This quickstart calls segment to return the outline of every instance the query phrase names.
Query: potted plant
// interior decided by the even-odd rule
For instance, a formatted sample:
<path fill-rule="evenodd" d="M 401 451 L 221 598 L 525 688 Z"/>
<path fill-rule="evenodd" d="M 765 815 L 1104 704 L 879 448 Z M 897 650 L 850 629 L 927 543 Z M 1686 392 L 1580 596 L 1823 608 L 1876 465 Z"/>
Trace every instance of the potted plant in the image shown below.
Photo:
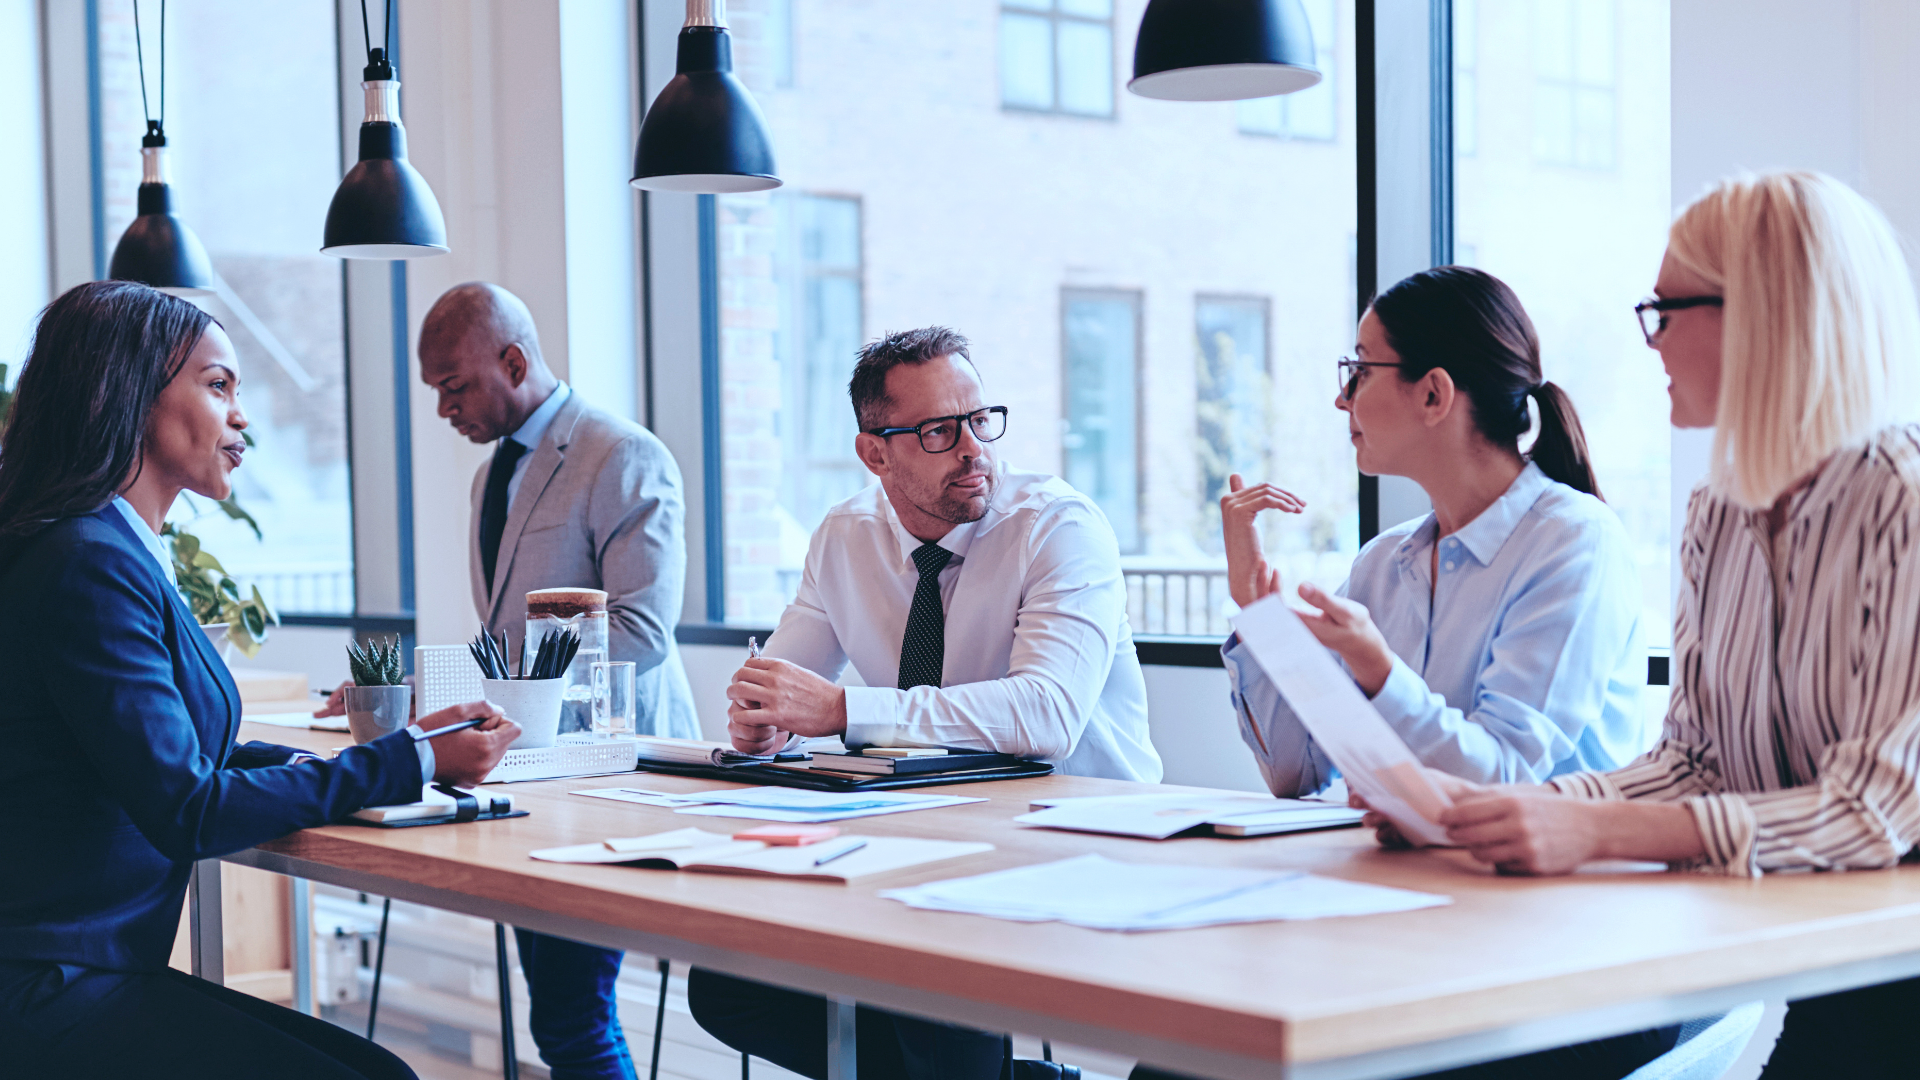
<path fill-rule="evenodd" d="M 254 585 L 244 596 L 240 584 L 225 571 L 219 560 L 201 546 L 201 541 L 180 523 L 169 521 L 164 524 L 161 534 L 171 550 L 178 587 L 189 608 L 217 648 L 229 644 L 251 659 L 267 640 L 269 625 L 278 625 L 278 617 Z M 261 530 L 251 516 L 230 498 L 217 504 L 228 517 L 246 523 L 259 539 Z"/>
<path fill-rule="evenodd" d="M 405 684 L 399 636 L 384 643 L 372 638 L 363 645 L 350 641 L 346 647 L 354 685 L 345 689 L 345 702 L 350 730 L 356 743 L 366 743 L 403 728 L 410 722 L 411 687 Z"/>

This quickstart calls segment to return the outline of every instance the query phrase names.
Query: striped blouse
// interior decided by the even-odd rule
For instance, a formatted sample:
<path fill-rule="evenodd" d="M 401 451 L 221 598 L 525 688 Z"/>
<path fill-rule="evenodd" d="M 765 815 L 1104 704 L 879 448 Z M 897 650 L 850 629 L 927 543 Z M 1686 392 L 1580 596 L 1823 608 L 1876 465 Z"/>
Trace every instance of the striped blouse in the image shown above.
<path fill-rule="evenodd" d="M 1920 425 L 1885 428 L 1862 446 L 1837 453 L 1792 500 L 1778 547 L 1770 542 L 1765 511 L 1747 511 L 1700 489 L 1690 500 L 1681 553 L 1683 579 L 1676 616 L 1674 686 L 1662 740 L 1648 753 L 1617 771 L 1570 773 L 1550 782 L 1563 793 L 1593 799 L 1642 799 L 1681 803 L 1691 809 L 1706 852 L 1688 867 L 1744 877 L 1785 870 L 1884 868 L 1902 859 L 1920 838 L 1920 501 Z"/>

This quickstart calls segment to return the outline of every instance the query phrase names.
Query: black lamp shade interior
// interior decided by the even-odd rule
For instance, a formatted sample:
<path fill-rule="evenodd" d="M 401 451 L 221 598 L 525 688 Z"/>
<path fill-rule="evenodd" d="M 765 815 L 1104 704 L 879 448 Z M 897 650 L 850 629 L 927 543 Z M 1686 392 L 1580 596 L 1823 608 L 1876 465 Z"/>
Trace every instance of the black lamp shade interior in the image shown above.
<path fill-rule="evenodd" d="M 404 130 L 398 123 L 369 121 L 361 126 L 360 159 L 341 182 L 332 200 L 325 223 L 323 253 L 345 258 L 404 259 L 444 254 L 449 251 L 443 214 L 427 181 L 407 162 Z"/>
<path fill-rule="evenodd" d="M 764 116 L 745 86 L 732 73 L 730 37 L 724 27 L 694 26 L 683 28 L 679 35 L 677 73 L 659 95 L 643 121 L 635 157 L 633 186 L 652 190 L 719 194 L 765 190 L 780 186 Z"/>
<path fill-rule="evenodd" d="M 182 220 L 171 212 L 170 187 L 163 183 L 145 183 L 137 189 L 138 214 L 117 243 L 109 266 L 110 279 L 139 282 L 171 293 L 191 295 L 213 292 L 215 274 L 204 246 Z"/>
<path fill-rule="evenodd" d="M 1317 84 L 1323 76 L 1317 68 L 1311 28 L 1299 0 L 1151 0 L 1142 18 L 1135 46 L 1134 76 L 1127 86 L 1132 93 L 1149 98 L 1194 101 L 1239 100 L 1291 93 Z"/>

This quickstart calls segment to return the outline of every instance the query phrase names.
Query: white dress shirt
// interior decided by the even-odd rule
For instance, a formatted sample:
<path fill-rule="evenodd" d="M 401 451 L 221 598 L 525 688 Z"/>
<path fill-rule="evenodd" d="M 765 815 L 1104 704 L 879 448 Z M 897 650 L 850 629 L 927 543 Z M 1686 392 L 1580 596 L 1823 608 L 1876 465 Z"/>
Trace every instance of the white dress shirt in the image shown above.
<path fill-rule="evenodd" d="M 167 581 L 177 589 L 178 583 L 171 553 L 161 539 L 123 496 L 116 495 L 110 503 L 128 522 L 136 536 L 155 559 Z M 407 730 L 416 738 L 415 747 L 421 766 L 423 783 L 431 783 L 435 774 L 436 762 L 431 742 L 420 739 L 424 732 L 417 724 L 410 724 Z M 319 760 L 319 756 L 299 751 L 288 763 L 309 759 Z"/>
<path fill-rule="evenodd" d="M 562 380 L 548 397 L 519 428 L 507 436 L 526 450 L 516 461 L 507 486 L 507 506 L 511 507 L 532 456 L 554 418 L 571 395 L 571 387 Z"/>
<path fill-rule="evenodd" d="M 1339 593 L 1364 605 L 1394 654 L 1390 674 L 1372 704 L 1425 765 L 1476 782 L 1540 782 L 1560 773 L 1618 767 L 1644 751 L 1658 735 L 1654 718 L 1642 715 L 1638 699 L 1648 665 L 1638 632 L 1641 592 L 1631 544 L 1616 514 L 1600 500 L 1550 479 L 1529 462 L 1504 494 L 1468 524 L 1442 539 L 1433 514 L 1382 533 L 1362 550 Z M 1236 636 L 1223 651 L 1242 732 L 1275 795 L 1290 796 L 1321 790 L 1333 779 L 1334 767 Z M 1433 576 L 1436 543 L 1440 574 Z"/>
<path fill-rule="evenodd" d="M 897 690 L 900 649 L 919 575 L 910 554 L 923 543 L 905 530 L 879 484 L 869 487 L 829 511 L 811 542 L 799 591 L 763 652 L 836 679 L 850 660 L 867 687 L 847 687 L 848 745 L 941 746 L 985 749 L 1053 762 L 1064 773 L 1157 783 L 1163 766 L 1149 738 L 1145 689 L 1126 615 L 1126 596 L 1114 532 L 1094 503 L 1057 478 L 1000 467 L 990 507 L 980 521 L 956 526 L 937 543 L 954 554 L 939 576 L 945 620 L 942 685 Z"/>

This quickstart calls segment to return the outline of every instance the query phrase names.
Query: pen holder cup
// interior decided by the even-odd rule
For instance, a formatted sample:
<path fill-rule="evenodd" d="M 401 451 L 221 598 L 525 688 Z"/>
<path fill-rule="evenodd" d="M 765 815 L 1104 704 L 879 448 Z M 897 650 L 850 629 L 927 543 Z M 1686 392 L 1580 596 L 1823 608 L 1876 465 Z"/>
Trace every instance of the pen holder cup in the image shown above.
<path fill-rule="evenodd" d="M 344 692 L 349 729 L 356 744 L 364 744 L 405 728 L 410 723 L 410 703 L 412 687 L 405 685 L 391 686 L 348 686 Z"/>
<path fill-rule="evenodd" d="M 481 680 L 485 699 L 522 728 L 522 733 L 509 749 L 541 748 L 553 746 L 557 738 L 561 708 L 566 682 L 564 678 L 538 679 Z"/>

